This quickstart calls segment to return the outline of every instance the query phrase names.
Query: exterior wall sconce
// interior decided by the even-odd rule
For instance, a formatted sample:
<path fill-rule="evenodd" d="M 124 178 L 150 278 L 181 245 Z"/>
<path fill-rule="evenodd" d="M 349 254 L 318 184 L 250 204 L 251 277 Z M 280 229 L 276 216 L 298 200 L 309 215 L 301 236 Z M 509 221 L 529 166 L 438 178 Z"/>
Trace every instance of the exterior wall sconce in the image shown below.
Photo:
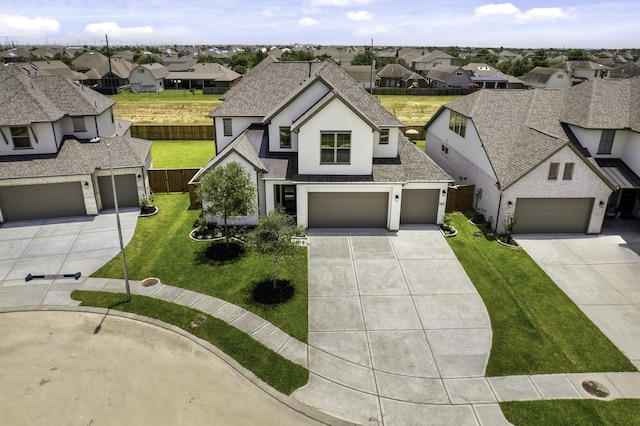
<path fill-rule="evenodd" d="M 606 204 L 602 201 L 601 202 L 600 200 L 599 205 L 602 209 L 605 205 Z"/>
<path fill-rule="evenodd" d="M 397 193 L 395 196 L 395 200 L 397 203 L 400 199 L 400 197 Z"/>
<path fill-rule="evenodd" d="M 141 174 L 138 174 L 137 176 L 138 180 L 141 180 L 142 177 Z"/>
<path fill-rule="evenodd" d="M 87 190 L 89 186 L 89 183 L 85 181 L 84 184 L 84 186 Z"/>
<path fill-rule="evenodd" d="M 512 201 L 508 201 L 507 205 L 508 203 L 508 206 L 512 206 L 513 205 Z"/>
<path fill-rule="evenodd" d="M 442 191 L 442 195 L 446 195 L 447 193 L 447 191 L 443 189 Z"/>

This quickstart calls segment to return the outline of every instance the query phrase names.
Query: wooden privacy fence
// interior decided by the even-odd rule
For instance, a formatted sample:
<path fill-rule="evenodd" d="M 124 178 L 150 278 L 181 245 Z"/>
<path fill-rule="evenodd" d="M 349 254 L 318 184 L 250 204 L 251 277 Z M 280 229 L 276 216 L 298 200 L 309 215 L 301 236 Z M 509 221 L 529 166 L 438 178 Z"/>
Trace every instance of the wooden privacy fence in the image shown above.
<path fill-rule="evenodd" d="M 155 193 L 185 192 L 189 191 L 189 182 L 200 169 L 201 168 L 188 168 L 186 169 L 152 169 L 148 170 L 148 174 L 150 189 Z"/>
<path fill-rule="evenodd" d="M 194 125 L 181 125 L 179 124 L 171 125 L 135 124 L 131 126 L 131 133 L 132 137 L 153 140 L 214 140 L 214 129 L 212 124 Z"/>
<path fill-rule="evenodd" d="M 457 185 L 448 187 L 446 208 L 446 212 L 460 211 L 464 211 L 473 209 L 473 202 L 475 185 Z"/>

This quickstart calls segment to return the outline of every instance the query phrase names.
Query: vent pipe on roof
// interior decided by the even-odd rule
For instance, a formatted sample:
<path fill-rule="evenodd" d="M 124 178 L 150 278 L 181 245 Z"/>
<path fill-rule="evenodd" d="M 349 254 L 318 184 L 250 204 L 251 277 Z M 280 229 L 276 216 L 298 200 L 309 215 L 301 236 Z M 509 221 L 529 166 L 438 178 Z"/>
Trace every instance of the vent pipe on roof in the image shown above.
<path fill-rule="evenodd" d="M 311 78 L 312 70 L 312 64 L 313 63 L 309 62 L 309 72 L 308 77 Z"/>

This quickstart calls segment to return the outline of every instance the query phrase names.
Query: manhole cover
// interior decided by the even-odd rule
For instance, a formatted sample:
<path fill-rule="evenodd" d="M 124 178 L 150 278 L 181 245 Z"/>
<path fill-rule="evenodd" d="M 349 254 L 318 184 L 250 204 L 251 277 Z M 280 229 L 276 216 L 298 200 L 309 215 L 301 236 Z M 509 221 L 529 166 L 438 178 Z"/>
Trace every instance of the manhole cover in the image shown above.
<path fill-rule="evenodd" d="M 141 284 L 144 287 L 148 287 L 153 286 L 159 283 L 161 281 L 157 278 L 151 277 L 143 280 Z"/>
<path fill-rule="evenodd" d="M 586 380 L 582 382 L 583 388 L 590 394 L 601 398 L 605 398 L 609 396 L 610 392 L 607 387 L 600 383 L 592 380 Z"/>
<path fill-rule="evenodd" d="M 202 324 L 205 320 L 205 317 L 197 317 L 196 319 L 192 321 L 191 326 L 193 327 L 197 327 Z"/>

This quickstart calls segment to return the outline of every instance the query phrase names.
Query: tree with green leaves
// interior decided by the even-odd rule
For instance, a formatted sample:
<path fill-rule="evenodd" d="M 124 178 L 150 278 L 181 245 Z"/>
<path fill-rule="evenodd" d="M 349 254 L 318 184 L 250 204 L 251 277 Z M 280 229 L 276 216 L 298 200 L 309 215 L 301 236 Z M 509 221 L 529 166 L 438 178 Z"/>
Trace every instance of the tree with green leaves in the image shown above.
<path fill-rule="evenodd" d="M 295 233 L 296 225 L 293 218 L 281 210 L 274 209 L 267 214 L 259 217 L 258 224 L 252 233 L 250 241 L 256 252 L 263 256 L 270 257 L 273 266 L 272 271 L 273 290 L 277 288 L 277 281 L 276 279 L 278 262 L 283 259 L 289 258 L 295 255 L 299 247 L 293 240 Z"/>
<path fill-rule="evenodd" d="M 374 59 L 375 59 L 375 55 L 373 51 L 368 47 L 366 47 L 363 52 L 358 53 L 352 58 L 351 65 L 371 65 Z"/>
<path fill-rule="evenodd" d="M 314 60 L 314 56 L 312 52 L 301 50 L 292 51 L 282 54 L 280 61 L 310 61 Z"/>
<path fill-rule="evenodd" d="M 223 64 L 222 60 L 218 58 L 208 54 L 201 54 L 203 55 L 198 55 L 197 59 L 197 63 L 214 63 Z"/>
<path fill-rule="evenodd" d="M 255 201 L 256 197 L 256 188 L 249 173 L 239 163 L 234 161 L 223 166 L 219 166 L 208 172 L 201 178 L 197 193 L 203 205 L 203 212 L 209 216 L 216 216 L 222 219 L 224 223 L 224 232 L 226 244 L 229 245 L 229 237 L 228 222 L 229 218 L 251 215 L 255 213 L 256 209 Z"/>
<path fill-rule="evenodd" d="M 581 49 L 569 49 L 566 54 L 568 62 L 569 61 L 587 61 L 591 60 L 591 55 L 587 52 Z"/>
<path fill-rule="evenodd" d="M 548 55 L 544 49 L 537 49 L 531 56 L 531 62 L 533 67 L 549 67 Z"/>

